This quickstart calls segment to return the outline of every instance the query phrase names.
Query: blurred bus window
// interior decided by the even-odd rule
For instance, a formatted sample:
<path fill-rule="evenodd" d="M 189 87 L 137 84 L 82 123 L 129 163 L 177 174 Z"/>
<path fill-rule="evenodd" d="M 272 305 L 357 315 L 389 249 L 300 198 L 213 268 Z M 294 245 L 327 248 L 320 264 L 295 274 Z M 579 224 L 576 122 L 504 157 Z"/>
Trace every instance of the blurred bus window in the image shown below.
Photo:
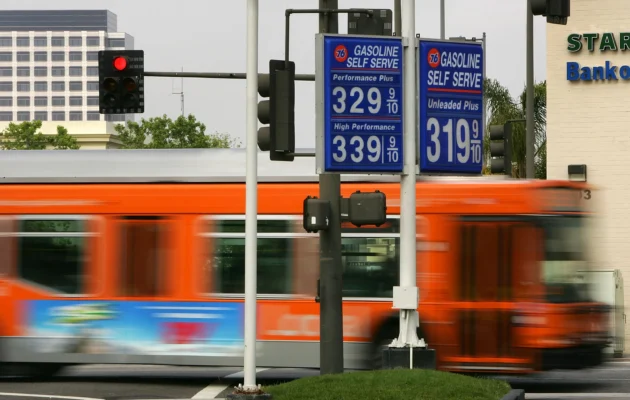
<path fill-rule="evenodd" d="M 0 277 L 8 276 L 11 275 L 13 267 L 14 249 L 15 238 L 13 237 L 13 228 L 14 224 L 13 220 L 7 217 L 0 217 Z"/>
<path fill-rule="evenodd" d="M 547 301 L 554 303 L 589 301 L 588 285 L 580 272 L 589 269 L 586 253 L 584 218 L 576 216 L 557 216 L 555 217 L 546 217 L 543 223 L 545 234 L 545 258 L 543 272 L 543 278 L 547 292 Z"/>
<path fill-rule="evenodd" d="M 359 228 L 349 224 L 342 224 L 342 256 L 343 274 L 342 281 L 344 297 L 367 298 L 392 298 L 393 286 L 399 285 L 399 257 L 400 235 L 398 218 L 389 218 L 386 224 L 379 227 L 367 227 Z"/>
<path fill-rule="evenodd" d="M 291 219 L 259 219 L 258 223 L 257 260 L 257 293 L 271 295 L 286 295 L 292 293 L 291 271 L 293 254 L 292 224 Z M 244 294 L 245 262 L 245 219 L 222 219 L 214 220 L 214 232 L 210 235 L 213 248 L 211 259 L 213 266 L 213 292 L 223 294 Z"/>
<path fill-rule="evenodd" d="M 121 296 L 148 297 L 164 295 L 166 282 L 165 278 L 167 258 L 167 227 L 164 223 L 165 217 L 124 217 L 122 220 L 120 242 L 121 268 L 119 289 Z"/>
<path fill-rule="evenodd" d="M 65 294 L 75 295 L 85 293 L 85 270 L 87 263 L 87 237 L 89 233 L 86 228 L 86 220 L 81 218 L 73 219 L 63 216 L 59 216 L 54 219 L 43 218 L 41 216 L 32 218 L 25 217 L 20 220 L 18 226 L 17 262 L 19 279 L 20 278 Z"/>

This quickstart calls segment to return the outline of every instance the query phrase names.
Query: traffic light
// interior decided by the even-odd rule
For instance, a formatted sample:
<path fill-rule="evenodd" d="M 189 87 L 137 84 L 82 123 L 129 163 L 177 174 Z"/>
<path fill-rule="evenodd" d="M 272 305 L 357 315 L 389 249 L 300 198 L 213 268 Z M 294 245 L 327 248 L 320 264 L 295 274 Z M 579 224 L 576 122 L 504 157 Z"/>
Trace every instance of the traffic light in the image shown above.
<path fill-rule="evenodd" d="M 101 114 L 113 114 L 144 113 L 144 50 L 103 50 L 98 52 L 99 80 L 99 110 Z"/>
<path fill-rule="evenodd" d="M 531 5 L 533 15 L 539 15 L 546 16 L 547 20 L 547 23 L 563 25 L 567 24 L 570 13 L 570 0 L 532 0 Z"/>
<path fill-rule="evenodd" d="M 511 177 L 512 175 L 512 122 L 507 122 L 503 125 L 491 125 L 489 128 L 490 138 L 491 168 L 491 173 L 503 173 Z"/>
<path fill-rule="evenodd" d="M 294 117 L 295 95 L 295 64 L 289 61 L 288 66 L 284 60 L 270 60 L 269 66 L 270 70 L 269 75 L 260 75 L 259 80 L 259 86 L 258 91 L 261 96 L 269 98 L 258 103 L 258 118 L 261 123 L 270 125 L 262 127 L 258 130 L 258 145 L 261 150 L 270 152 L 270 160 L 275 161 L 293 161 L 295 149 L 295 130 Z"/>

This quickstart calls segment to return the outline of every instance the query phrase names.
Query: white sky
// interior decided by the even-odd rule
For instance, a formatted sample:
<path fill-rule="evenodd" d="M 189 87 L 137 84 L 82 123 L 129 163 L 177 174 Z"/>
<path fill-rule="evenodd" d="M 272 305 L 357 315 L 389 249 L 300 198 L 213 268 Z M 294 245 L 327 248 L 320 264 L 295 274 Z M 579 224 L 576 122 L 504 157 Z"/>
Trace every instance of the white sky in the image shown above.
<path fill-rule="evenodd" d="M 145 70 L 150 71 L 178 71 L 201 72 L 245 72 L 246 16 L 246 0 L 180 0 L 176 2 L 160 0 L 4 0 L 3 9 L 107 9 L 118 15 L 118 29 L 135 37 L 135 48 L 145 50 Z M 446 37 L 452 36 L 481 37 L 484 30 L 487 35 L 487 74 L 509 88 L 514 97 L 521 93 L 525 83 L 525 66 L 526 0 L 446 0 Z M 238 138 L 245 144 L 245 80 L 184 79 L 185 112 L 193 114 L 206 125 L 208 132 L 224 132 Z M 259 39 L 259 67 L 261 72 L 268 72 L 269 58 L 280 59 L 284 57 L 284 10 L 288 8 L 318 8 L 318 0 L 260 0 Z M 318 28 L 317 15 L 306 14 L 291 16 L 290 59 L 296 63 L 296 73 L 314 73 L 314 37 Z M 181 113 L 180 96 L 172 93 L 181 91 L 181 79 L 148 77 L 146 85 L 146 112 L 135 119 L 165 114 L 175 118 Z M 296 87 L 296 147 L 314 147 L 314 82 L 297 82 Z M 439 0 L 417 0 L 416 5 L 416 30 L 422 37 L 439 38 Z M 535 81 L 546 80 L 546 30 L 544 17 L 535 17 Z M 339 0 L 339 8 L 393 8 L 395 2 L 382 0 Z M 339 15 L 340 33 L 345 33 L 347 28 L 346 15 Z"/>

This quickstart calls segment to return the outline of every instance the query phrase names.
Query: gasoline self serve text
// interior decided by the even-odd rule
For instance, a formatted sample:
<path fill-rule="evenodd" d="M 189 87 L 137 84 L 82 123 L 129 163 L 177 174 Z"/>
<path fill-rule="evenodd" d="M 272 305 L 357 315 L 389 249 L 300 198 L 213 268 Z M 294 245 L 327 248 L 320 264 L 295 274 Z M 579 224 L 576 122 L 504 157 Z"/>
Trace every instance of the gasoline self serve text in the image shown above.
<path fill-rule="evenodd" d="M 446 68 L 453 68 L 459 71 L 453 71 L 443 70 L 429 67 L 427 75 L 427 84 L 431 86 L 437 86 L 444 87 L 449 86 L 454 88 L 471 89 L 481 90 L 483 83 L 483 75 L 481 61 L 481 54 L 444 51 L 440 53 L 439 67 Z M 475 70 L 480 72 L 473 72 L 469 70 Z"/>
<path fill-rule="evenodd" d="M 353 49 L 352 56 L 349 56 L 346 61 L 346 67 L 351 68 L 389 69 L 399 69 L 403 66 L 400 65 L 400 46 L 362 45 L 356 45 Z"/>

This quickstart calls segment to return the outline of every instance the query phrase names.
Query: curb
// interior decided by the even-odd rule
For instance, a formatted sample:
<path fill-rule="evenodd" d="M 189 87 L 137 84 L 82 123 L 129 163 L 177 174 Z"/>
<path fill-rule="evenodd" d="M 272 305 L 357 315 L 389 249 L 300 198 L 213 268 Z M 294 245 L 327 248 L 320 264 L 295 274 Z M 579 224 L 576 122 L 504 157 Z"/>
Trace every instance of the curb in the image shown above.
<path fill-rule="evenodd" d="M 501 400 L 525 400 L 525 391 L 522 389 L 512 389 L 512 390 L 502 397 Z"/>

